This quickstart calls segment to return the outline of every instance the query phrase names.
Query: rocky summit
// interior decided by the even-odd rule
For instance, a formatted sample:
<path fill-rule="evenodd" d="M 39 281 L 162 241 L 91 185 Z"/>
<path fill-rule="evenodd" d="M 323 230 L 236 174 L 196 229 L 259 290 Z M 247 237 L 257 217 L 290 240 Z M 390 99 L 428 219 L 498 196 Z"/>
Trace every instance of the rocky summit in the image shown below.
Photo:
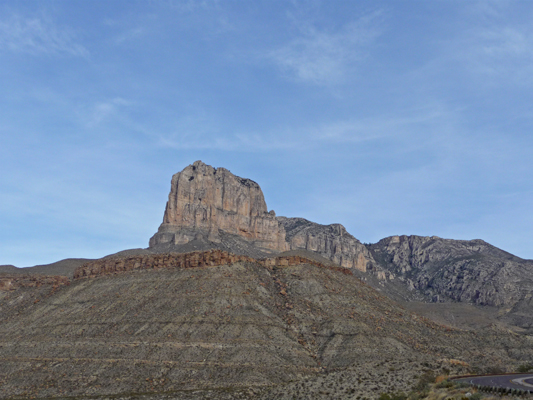
<path fill-rule="evenodd" d="M 96 260 L 70 259 L 31 268 L 0 267 L 0 399 L 248 399 L 376 399 L 382 394 L 421 388 L 429 373 L 447 375 L 515 369 L 533 359 L 532 302 L 533 261 L 523 260 L 480 240 L 464 241 L 415 236 L 393 236 L 372 244 L 362 244 L 340 224 L 320 225 L 302 218 L 279 217 L 267 208 L 260 186 L 254 182 L 198 161 L 173 176 L 163 222 L 146 249 L 127 250 Z"/>
<path fill-rule="evenodd" d="M 238 177 L 223 167 L 216 169 L 199 161 L 197 161 L 172 177 L 171 188 L 162 223 L 158 231 L 150 240 L 150 247 L 185 244 L 195 239 L 206 239 L 211 242 L 222 243 L 221 232 L 243 238 L 259 249 L 279 251 L 288 250 L 284 230 L 277 220 L 273 211 L 268 212 L 262 191 L 258 184 L 251 180 Z"/>
<path fill-rule="evenodd" d="M 268 211 L 262 190 L 256 182 L 236 176 L 224 168 L 214 168 L 200 161 L 197 161 L 172 177 L 171 187 L 162 223 L 158 231 L 150 240 L 150 249 L 158 252 L 196 248 L 184 245 L 191 243 L 202 249 L 216 247 L 254 256 L 276 252 L 301 249 L 315 252 L 344 267 L 366 271 L 367 263 L 372 260 L 369 252 L 363 244 L 346 231 L 342 224 L 322 225 L 299 218 L 276 217 L 275 211 Z"/>

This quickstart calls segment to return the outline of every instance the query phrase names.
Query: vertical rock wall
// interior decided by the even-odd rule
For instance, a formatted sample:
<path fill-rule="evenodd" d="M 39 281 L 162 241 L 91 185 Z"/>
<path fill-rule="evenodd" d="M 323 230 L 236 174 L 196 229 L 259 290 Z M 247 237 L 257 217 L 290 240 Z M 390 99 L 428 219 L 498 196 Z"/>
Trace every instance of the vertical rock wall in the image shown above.
<path fill-rule="evenodd" d="M 216 169 L 199 161 L 197 161 L 172 177 L 171 188 L 162 224 L 157 232 L 150 240 L 150 248 L 162 244 L 185 244 L 196 238 L 202 238 L 214 242 L 220 242 L 219 230 L 239 236 L 254 243 L 255 247 L 277 251 L 284 251 L 289 248 L 285 240 L 285 231 L 277 220 L 273 211 L 269 213 L 260 186 L 252 180 L 240 178 L 223 168 Z"/>

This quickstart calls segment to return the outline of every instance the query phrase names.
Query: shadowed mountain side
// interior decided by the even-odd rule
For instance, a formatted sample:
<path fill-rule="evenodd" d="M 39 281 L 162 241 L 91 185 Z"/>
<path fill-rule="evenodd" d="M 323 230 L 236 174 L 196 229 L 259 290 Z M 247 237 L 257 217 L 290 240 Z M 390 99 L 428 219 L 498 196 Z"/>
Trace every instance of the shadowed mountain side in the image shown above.
<path fill-rule="evenodd" d="M 255 247 L 253 243 L 241 237 L 241 236 L 228 233 L 219 229 L 217 236 L 217 242 L 211 241 L 202 236 L 183 244 L 175 244 L 171 242 L 167 243 L 161 243 L 150 246 L 147 250 L 153 253 L 161 254 L 164 253 L 185 253 L 195 251 L 205 251 L 215 249 L 226 251 L 240 255 L 244 255 L 255 258 L 262 258 L 271 256 L 278 252 L 268 251 Z M 181 229 L 181 232 L 186 231 L 186 229 Z M 190 230 L 192 235 L 194 230 Z"/>
<path fill-rule="evenodd" d="M 450 367 L 448 359 L 459 359 L 474 365 L 511 365 L 516 357 L 532 357 L 531 345 L 523 338 L 488 330 L 481 336 L 439 325 L 405 310 L 355 277 L 315 265 L 304 264 L 271 269 L 254 262 L 239 262 L 235 264 L 181 269 L 139 270 L 116 275 L 77 280 L 52 292 L 40 286 L 37 291 L 26 288 L 0 293 L 0 398 L 69 395 L 172 392 L 176 390 L 211 389 L 223 390 L 277 384 L 338 369 L 351 368 L 354 373 L 379 360 L 389 360 L 391 355 L 409 365 L 439 359 L 442 366 Z M 404 388 L 421 371 L 421 365 L 403 373 L 404 378 L 387 389 Z M 11 309 L 13 300 L 22 298 L 28 301 L 15 312 L 3 312 Z"/>

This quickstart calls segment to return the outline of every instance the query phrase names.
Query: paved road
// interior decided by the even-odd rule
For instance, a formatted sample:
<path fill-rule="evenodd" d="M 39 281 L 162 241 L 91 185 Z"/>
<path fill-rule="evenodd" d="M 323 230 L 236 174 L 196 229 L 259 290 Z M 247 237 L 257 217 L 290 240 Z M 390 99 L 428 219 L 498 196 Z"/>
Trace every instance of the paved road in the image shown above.
<path fill-rule="evenodd" d="M 470 383 L 476 385 L 510 388 L 511 389 L 517 389 L 528 390 L 533 392 L 533 373 L 527 374 L 499 375 L 482 376 L 458 379 L 457 381 Z"/>

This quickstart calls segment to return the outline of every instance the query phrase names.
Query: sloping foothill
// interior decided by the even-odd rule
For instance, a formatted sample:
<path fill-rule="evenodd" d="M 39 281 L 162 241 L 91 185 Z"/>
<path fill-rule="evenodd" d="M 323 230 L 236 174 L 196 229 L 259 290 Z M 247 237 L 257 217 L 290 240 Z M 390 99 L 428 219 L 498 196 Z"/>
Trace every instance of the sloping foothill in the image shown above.
<path fill-rule="evenodd" d="M 160 396 L 198 390 L 219 392 L 251 390 L 254 396 L 266 396 L 274 388 L 324 376 L 353 380 L 354 394 L 380 390 L 404 390 L 426 369 L 464 372 L 472 366 L 514 364 L 516 355 L 531 356 L 531 346 L 524 338 L 493 331 L 483 336 L 437 324 L 405 309 L 379 293 L 352 274 L 294 255 L 263 260 L 246 259 L 230 254 L 211 252 L 197 254 L 134 256 L 130 259 L 149 257 L 154 267 L 109 272 L 105 270 L 106 261 L 118 262 L 118 258 L 88 263 L 95 273 L 79 277 L 53 291 L 43 289 L 45 285 L 31 291 L 22 287 L 13 292 L 4 292 L 0 300 L 0 398 L 41 398 L 65 396 L 114 396 L 123 393 L 142 393 Z M 387 383 L 374 384 L 365 369 L 388 370 Z M 13 313 L 12 303 L 16 291 L 33 297 Z M 165 257 L 184 260 L 187 265 L 170 267 L 164 266 Z M 95 265 L 104 266 L 104 270 L 94 270 Z M 458 364 L 449 360 L 463 360 Z"/>

